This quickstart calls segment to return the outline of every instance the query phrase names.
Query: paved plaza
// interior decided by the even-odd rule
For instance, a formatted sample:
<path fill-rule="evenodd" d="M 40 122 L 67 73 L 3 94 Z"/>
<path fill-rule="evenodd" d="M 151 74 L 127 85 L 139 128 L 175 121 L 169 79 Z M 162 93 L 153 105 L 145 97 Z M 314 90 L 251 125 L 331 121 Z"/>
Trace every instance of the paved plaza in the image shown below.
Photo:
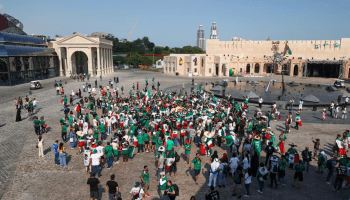
<path fill-rule="evenodd" d="M 62 141 L 59 119 L 64 116 L 62 109 L 61 96 L 56 94 L 56 90 L 53 86 L 55 79 L 68 83 L 63 85 L 67 96 L 79 88 L 82 90 L 82 83 L 65 77 L 57 77 L 52 79 L 43 80 L 43 89 L 32 91 L 32 95 L 29 95 L 29 84 L 0 88 L 0 109 L 0 199 L 9 200 L 14 199 L 18 200 L 65 199 L 70 200 L 89 199 L 89 187 L 85 184 L 90 175 L 85 173 L 83 162 L 83 154 L 77 155 L 77 149 L 71 150 L 68 143 L 64 144 L 68 154 L 66 167 L 61 167 L 54 164 L 54 154 L 52 146 L 55 140 Z M 338 193 L 333 192 L 331 185 L 326 184 L 327 169 L 324 174 L 316 174 L 317 162 L 312 160 L 310 173 L 304 173 L 304 181 L 301 189 L 292 186 L 292 182 L 294 171 L 286 168 L 286 187 L 279 186 L 278 190 L 268 188 L 269 180 L 265 181 L 265 188 L 263 194 L 258 193 L 258 181 L 253 177 L 250 189 L 250 199 L 331 199 L 348 200 L 350 196 L 350 189 L 342 190 Z M 287 135 L 288 139 L 287 143 L 298 144 L 297 149 L 299 153 L 307 147 L 313 148 L 312 138 L 321 140 L 321 146 L 329 158 L 337 134 L 341 134 L 344 130 L 349 129 L 350 120 L 332 119 L 327 115 L 327 120 L 320 124 L 322 114 L 321 109 L 314 111 L 306 107 L 301 116 L 303 124 L 298 131 L 294 129 Z M 102 175 L 99 179 L 104 189 L 111 174 L 115 174 L 120 188 L 122 199 L 131 199 L 129 192 L 136 182 L 138 182 L 144 165 L 149 166 L 150 174 L 150 195 L 147 199 L 158 199 L 154 153 L 149 153 L 137 154 L 126 164 L 121 163 L 115 164 L 112 169 L 102 169 Z M 106 85 L 114 76 L 119 77 L 118 87 L 124 86 L 124 92 L 126 96 L 134 83 L 139 82 L 141 88 L 145 87 L 145 78 L 151 80 L 154 76 L 156 83 L 160 81 L 160 88 L 169 91 L 181 88 L 184 82 L 188 91 L 192 79 L 184 76 L 177 77 L 160 73 L 140 71 L 119 70 L 103 78 L 102 84 L 98 78 L 98 85 Z M 183 157 L 177 165 L 178 169 L 177 176 L 170 178 L 167 174 L 168 179 L 179 186 L 180 192 L 179 200 L 188 200 L 192 195 L 201 200 L 205 199 L 205 194 L 209 191 L 208 182 L 210 168 L 209 157 L 203 157 L 206 162 L 202 167 L 197 186 L 193 180 L 194 173 L 183 159 L 184 148 L 180 146 L 174 149 Z M 26 118 L 26 111 L 22 111 L 22 121 L 15 123 L 15 106 L 13 106 L 13 99 L 19 96 L 24 97 L 28 94 L 30 98 L 36 98 L 40 109 L 34 115 L 40 117 L 44 115 L 50 131 L 43 135 L 44 145 L 44 158 L 38 158 L 37 139 L 32 122 Z M 284 81 L 294 81 L 298 83 L 326 83 L 333 84 L 334 79 L 307 78 L 295 78 L 287 76 Z M 282 119 L 277 121 L 271 121 L 271 127 L 277 138 L 284 127 L 285 118 L 288 114 L 288 110 L 281 110 Z M 231 196 L 233 183 L 232 177 L 226 177 L 227 184 L 225 188 L 217 188 L 222 199 L 238 199 Z M 198 85 L 222 80 L 222 78 L 208 77 L 194 77 Z M 249 80 L 268 81 L 270 76 L 262 77 L 243 77 L 239 79 L 243 81 Z M 224 143 L 222 147 L 215 146 L 214 150 L 218 150 L 219 158 L 229 150 Z M 191 158 L 200 150 L 192 145 Z M 108 199 L 108 193 L 101 188 L 102 199 Z M 265 161 L 265 154 L 263 151 L 260 159 L 261 163 Z M 271 108 L 265 104 L 262 111 L 266 111 Z M 274 76 L 278 83 L 282 80 L 280 76 Z M 94 85 L 95 78 L 91 78 L 90 83 Z M 334 181 L 334 174 L 330 181 Z M 87 96 L 86 92 L 81 96 Z M 335 102 L 338 97 L 334 97 Z"/>

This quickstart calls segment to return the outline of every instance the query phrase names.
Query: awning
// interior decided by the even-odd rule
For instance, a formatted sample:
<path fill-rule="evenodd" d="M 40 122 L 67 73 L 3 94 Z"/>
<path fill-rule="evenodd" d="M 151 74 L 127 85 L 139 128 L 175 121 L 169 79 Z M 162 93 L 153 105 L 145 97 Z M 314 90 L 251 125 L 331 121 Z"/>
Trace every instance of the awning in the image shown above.
<path fill-rule="evenodd" d="M 259 96 L 258 96 L 253 92 L 251 91 L 246 93 L 242 96 L 244 97 L 248 97 L 250 99 L 259 98 Z"/>
<path fill-rule="evenodd" d="M 318 98 L 311 94 L 301 99 L 304 101 L 310 102 L 319 103 L 320 101 Z"/>

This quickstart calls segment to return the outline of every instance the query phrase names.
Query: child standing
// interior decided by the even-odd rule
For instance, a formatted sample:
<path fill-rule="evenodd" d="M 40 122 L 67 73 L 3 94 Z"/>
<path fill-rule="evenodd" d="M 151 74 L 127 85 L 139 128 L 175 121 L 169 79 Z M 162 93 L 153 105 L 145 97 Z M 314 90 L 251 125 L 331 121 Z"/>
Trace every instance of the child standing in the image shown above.
<path fill-rule="evenodd" d="M 327 118 L 325 117 L 326 115 L 326 109 L 324 105 L 322 113 L 322 119 L 323 121 Z"/>

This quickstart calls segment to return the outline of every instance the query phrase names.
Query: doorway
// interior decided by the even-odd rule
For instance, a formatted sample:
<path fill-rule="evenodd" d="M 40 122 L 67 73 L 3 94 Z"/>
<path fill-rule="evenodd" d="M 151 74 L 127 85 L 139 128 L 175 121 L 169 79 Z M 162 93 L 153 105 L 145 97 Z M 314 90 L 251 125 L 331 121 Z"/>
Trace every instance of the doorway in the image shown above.
<path fill-rule="evenodd" d="M 73 53 L 71 58 L 72 62 L 72 73 L 75 74 L 84 74 L 82 73 L 88 74 L 88 58 L 86 54 L 84 52 L 80 51 L 77 51 Z"/>
<path fill-rule="evenodd" d="M 298 76 L 299 69 L 298 65 L 294 65 L 293 76 Z"/>
<path fill-rule="evenodd" d="M 219 74 L 219 65 L 217 63 L 216 66 L 215 75 L 218 76 Z"/>
<path fill-rule="evenodd" d="M 260 66 L 258 63 L 256 63 L 254 69 L 254 73 L 259 74 Z"/>
<path fill-rule="evenodd" d="M 250 74 L 250 68 L 251 68 L 249 63 L 248 65 L 247 63 L 246 70 L 246 74 Z"/>

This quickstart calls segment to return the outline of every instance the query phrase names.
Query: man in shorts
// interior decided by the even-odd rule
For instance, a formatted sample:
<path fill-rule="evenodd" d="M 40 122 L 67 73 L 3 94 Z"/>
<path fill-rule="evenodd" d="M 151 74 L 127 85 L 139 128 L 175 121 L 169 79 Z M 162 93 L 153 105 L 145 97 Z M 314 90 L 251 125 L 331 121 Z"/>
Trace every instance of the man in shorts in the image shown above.
<path fill-rule="evenodd" d="M 91 152 L 89 147 L 86 147 L 83 154 L 84 158 L 84 165 L 86 169 L 86 172 L 87 174 L 90 170 L 90 163 L 91 165 L 90 160 L 90 156 Z"/>
<path fill-rule="evenodd" d="M 99 198 L 99 194 L 98 187 L 100 185 L 100 181 L 96 178 L 95 179 L 95 174 L 96 173 L 92 172 L 89 179 L 87 181 L 87 185 L 90 186 L 90 196 L 91 200 L 97 199 Z"/>
<path fill-rule="evenodd" d="M 197 178 L 198 180 L 198 176 L 200 173 L 201 167 L 201 163 L 205 163 L 204 162 L 200 157 L 200 155 L 201 154 L 197 153 L 195 158 L 192 160 L 190 164 L 190 168 L 193 170 L 194 169 L 195 173 L 195 182 L 198 186 Z M 192 163 L 194 163 L 194 168 L 192 166 Z"/>
<path fill-rule="evenodd" d="M 299 182 L 298 189 L 301 189 L 301 185 L 303 181 L 303 172 L 305 169 L 305 168 L 302 164 L 302 160 L 299 160 L 298 166 L 297 164 L 294 168 L 295 169 L 294 180 L 294 181 L 292 185 L 293 186 L 295 186 L 295 184 L 298 178 Z"/>

